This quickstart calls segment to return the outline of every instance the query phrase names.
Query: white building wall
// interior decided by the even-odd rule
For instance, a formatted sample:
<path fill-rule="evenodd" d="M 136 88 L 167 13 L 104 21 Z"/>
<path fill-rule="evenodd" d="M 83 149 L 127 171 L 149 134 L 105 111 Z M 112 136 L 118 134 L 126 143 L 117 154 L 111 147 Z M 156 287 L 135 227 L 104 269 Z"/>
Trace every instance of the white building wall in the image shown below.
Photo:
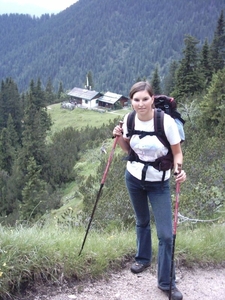
<path fill-rule="evenodd" d="M 98 106 L 97 101 L 96 103 L 97 99 L 94 99 L 90 101 L 86 101 L 85 99 L 82 99 L 82 106 L 88 108 L 94 108 Z"/>

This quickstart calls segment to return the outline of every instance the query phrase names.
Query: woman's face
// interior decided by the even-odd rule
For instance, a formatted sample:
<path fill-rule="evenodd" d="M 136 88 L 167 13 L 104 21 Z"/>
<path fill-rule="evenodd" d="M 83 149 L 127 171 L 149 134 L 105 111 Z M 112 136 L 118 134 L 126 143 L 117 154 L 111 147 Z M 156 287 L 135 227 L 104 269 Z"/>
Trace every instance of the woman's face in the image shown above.
<path fill-rule="evenodd" d="M 147 120 L 152 118 L 153 116 L 153 108 L 152 108 L 154 100 L 154 97 L 149 95 L 148 91 L 147 90 L 143 90 L 143 91 L 136 92 L 133 96 L 132 100 L 132 104 L 133 108 L 136 112 L 140 120 Z"/>

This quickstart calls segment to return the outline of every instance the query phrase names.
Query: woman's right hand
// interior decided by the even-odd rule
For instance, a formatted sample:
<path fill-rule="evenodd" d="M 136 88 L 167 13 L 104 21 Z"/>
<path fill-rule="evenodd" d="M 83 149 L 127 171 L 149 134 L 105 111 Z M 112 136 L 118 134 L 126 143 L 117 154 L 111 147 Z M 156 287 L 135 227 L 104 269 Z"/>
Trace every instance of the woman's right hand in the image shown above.
<path fill-rule="evenodd" d="M 129 139 L 124 138 L 123 135 L 122 122 L 120 122 L 120 124 L 116 126 L 115 127 L 113 130 L 113 137 L 118 137 L 117 140 L 118 145 L 122 148 L 122 150 L 126 152 L 127 153 L 129 153 L 130 149 L 130 146 Z"/>
<path fill-rule="evenodd" d="M 114 128 L 113 132 L 113 136 L 115 137 L 118 136 L 122 136 L 123 132 L 122 128 L 118 125 Z"/>

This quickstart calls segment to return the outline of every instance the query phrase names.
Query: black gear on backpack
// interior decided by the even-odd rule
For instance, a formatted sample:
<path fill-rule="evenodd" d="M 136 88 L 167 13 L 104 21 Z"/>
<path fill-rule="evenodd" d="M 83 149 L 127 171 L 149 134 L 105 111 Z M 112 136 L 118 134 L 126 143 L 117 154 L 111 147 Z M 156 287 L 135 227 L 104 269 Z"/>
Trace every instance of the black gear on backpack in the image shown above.
<path fill-rule="evenodd" d="M 180 113 L 177 110 L 177 105 L 175 100 L 174 99 L 174 98 L 164 95 L 155 95 L 154 98 L 154 104 L 156 108 L 160 108 L 162 110 L 166 113 L 170 115 L 172 118 L 177 119 L 178 119 L 184 126 L 185 122 L 182 118 Z"/>
<path fill-rule="evenodd" d="M 176 110 L 177 106 L 175 100 L 171 97 L 163 95 L 155 95 L 154 98 L 155 109 L 154 114 L 154 130 L 156 131 L 150 132 L 140 131 L 134 129 L 134 124 L 135 116 L 136 112 L 134 111 L 129 114 L 127 120 L 127 131 L 128 129 L 127 137 L 130 137 L 135 134 L 139 135 L 140 139 L 148 135 L 152 135 L 150 136 L 156 135 L 162 144 L 168 149 L 168 153 L 164 156 L 160 157 L 153 162 L 148 162 L 140 160 L 137 154 L 131 148 L 129 154 L 126 159 L 129 161 L 135 161 L 143 163 L 144 165 L 142 172 L 142 179 L 144 182 L 148 166 L 152 166 L 159 171 L 163 171 L 162 181 L 164 181 L 165 176 L 165 172 L 173 168 L 173 156 L 171 148 L 164 131 L 164 113 L 169 114 L 172 118 L 177 119 L 183 124 L 186 122 L 181 118 L 180 113 Z"/>

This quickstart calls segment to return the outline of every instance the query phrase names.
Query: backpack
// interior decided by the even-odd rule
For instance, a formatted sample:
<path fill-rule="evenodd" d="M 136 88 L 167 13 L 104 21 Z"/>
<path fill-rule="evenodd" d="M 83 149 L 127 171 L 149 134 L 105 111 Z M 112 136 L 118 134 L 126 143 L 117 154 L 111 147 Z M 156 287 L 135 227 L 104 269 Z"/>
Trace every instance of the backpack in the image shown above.
<path fill-rule="evenodd" d="M 181 116 L 181 115 L 177 110 L 177 104 L 174 98 L 164 95 L 155 95 L 154 98 L 154 103 L 155 107 L 160 109 L 171 116 L 175 121 L 177 125 L 179 132 L 181 140 L 182 143 L 185 139 L 184 126 L 185 122 Z"/>
<path fill-rule="evenodd" d="M 155 131 L 151 132 L 139 131 L 134 129 L 135 111 L 130 112 L 127 119 L 127 128 L 128 130 L 127 137 L 130 137 L 135 134 L 139 135 L 140 139 L 147 135 L 156 135 L 162 144 L 168 149 L 168 153 L 164 156 L 158 158 L 153 162 L 148 162 L 140 160 L 137 154 L 131 148 L 129 154 L 126 159 L 130 161 L 137 161 L 143 163 L 144 165 L 142 172 L 142 180 L 145 180 L 145 178 L 148 166 L 152 166 L 159 171 L 163 171 L 162 181 L 164 181 L 165 176 L 165 172 L 173 168 L 173 156 L 171 148 L 164 131 L 164 113 L 169 114 L 175 121 L 177 125 L 180 135 L 182 143 L 185 138 L 183 127 L 185 122 L 182 118 L 180 113 L 177 110 L 177 106 L 174 98 L 163 95 L 155 95 L 154 98 L 155 111 L 154 114 L 154 125 Z"/>

